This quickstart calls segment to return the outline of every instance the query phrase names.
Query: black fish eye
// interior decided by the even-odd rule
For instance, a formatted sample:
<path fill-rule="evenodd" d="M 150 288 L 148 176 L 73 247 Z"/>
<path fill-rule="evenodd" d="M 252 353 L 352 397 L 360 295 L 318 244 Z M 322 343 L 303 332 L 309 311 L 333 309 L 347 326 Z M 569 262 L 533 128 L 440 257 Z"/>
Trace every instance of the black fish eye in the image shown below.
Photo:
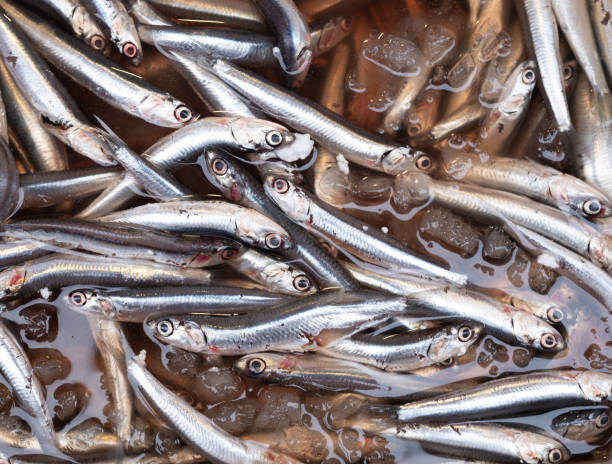
<path fill-rule="evenodd" d="M 273 249 L 279 248 L 282 244 L 282 239 L 280 235 L 276 233 L 269 233 L 265 238 L 265 242 L 267 247 Z"/>
<path fill-rule="evenodd" d="M 281 144 L 282 140 L 282 134 L 278 131 L 271 131 L 266 134 L 266 140 L 268 144 L 274 147 L 275 147 Z"/>
<path fill-rule="evenodd" d="M 458 333 L 458 339 L 463 342 L 469 341 L 472 338 L 473 332 L 471 328 L 467 326 L 463 326 L 459 328 Z"/>
<path fill-rule="evenodd" d="M 166 337 L 170 336 L 173 332 L 173 325 L 171 321 L 167 320 L 163 320 L 159 322 L 158 322 L 156 327 L 159 334 L 165 337 Z"/>
<path fill-rule="evenodd" d="M 421 132 L 422 128 L 420 124 L 418 123 L 414 123 L 416 124 L 411 124 L 408 129 L 409 135 L 414 136 Z"/>
<path fill-rule="evenodd" d="M 535 73 L 533 69 L 529 68 L 528 68 L 523 72 L 522 77 L 522 79 L 525 84 L 530 84 L 534 82 L 535 78 Z"/>
<path fill-rule="evenodd" d="M 601 428 L 607 426 L 610 420 L 610 419 L 607 412 L 604 412 L 598 416 L 595 421 L 595 423 L 596 427 Z"/>
<path fill-rule="evenodd" d="M 584 203 L 583 208 L 584 212 L 589 215 L 595 215 L 599 214 L 602 208 L 601 204 L 598 200 L 592 199 L 593 200 L 589 200 Z"/>
<path fill-rule="evenodd" d="M 73 292 L 70 296 L 70 301 L 74 304 L 80 306 L 81 306 L 85 305 L 87 301 L 87 297 L 86 296 L 83 292 L 80 292 L 76 291 L 78 292 Z"/>
<path fill-rule="evenodd" d="M 422 155 L 417 158 L 416 163 L 417 168 L 423 170 L 427 170 L 432 167 L 432 163 L 431 158 L 427 155 Z"/>
<path fill-rule="evenodd" d="M 294 278 L 293 283 L 294 287 L 299 291 L 307 291 L 311 286 L 311 282 L 309 278 L 307 276 L 303 275 L 299 275 Z"/>
<path fill-rule="evenodd" d="M 131 42 L 127 42 L 123 47 L 122 51 L 125 56 L 129 58 L 133 58 L 138 54 L 138 50 L 136 46 L 132 43 Z"/>
<path fill-rule="evenodd" d="M 563 76 L 565 80 L 567 80 L 573 77 L 574 73 L 574 70 L 572 66 L 568 65 L 567 65 L 563 67 Z"/>
<path fill-rule="evenodd" d="M 455 360 L 451 357 L 445 360 L 440 363 L 443 366 L 449 366 L 453 365 L 454 361 Z"/>
<path fill-rule="evenodd" d="M 236 256 L 237 252 L 237 250 L 233 248 L 226 248 L 226 249 L 222 251 L 221 255 L 222 259 L 228 260 L 233 258 Z"/>
<path fill-rule="evenodd" d="M 228 166 L 226 161 L 219 158 L 215 158 L 212 163 L 212 169 L 215 174 L 220 175 L 224 175 L 228 170 Z"/>
<path fill-rule="evenodd" d="M 91 40 L 91 44 L 93 48 L 97 50 L 101 50 L 105 48 L 106 43 L 105 39 L 102 36 L 98 35 L 94 35 Z"/>
<path fill-rule="evenodd" d="M 266 368 L 266 364 L 264 360 L 260 358 L 254 358 L 250 360 L 249 361 L 247 367 L 250 372 L 257 375 L 263 373 Z"/>
<path fill-rule="evenodd" d="M 179 122 L 183 123 L 189 121 L 192 117 L 192 112 L 186 106 L 182 105 L 178 107 L 177 107 L 174 112 L 175 117 Z"/>
<path fill-rule="evenodd" d="M 561 322 L 564 318 L 564 314 L 562 310 L 558 308 L 554 307 L 553 308 L 549 308 L 547 311 L 547 317 L 551 322 L 555 322 L 556 323 Z"/>
<path fill-rule="evenodd" d="M 555 448 L 551 450 L 550 451 L 548 455 L 548 456 L 551 463 L 556 463 L 561 461 L 563 457 L 561 451 Z"/>
<path fill-rule="evenodd" d="M 286 193 L 289 189 L 289 184 L 287 180 L 280 178 L 278 178 L 273 181 L 273 186 L 276 191 L 281 194 Z"/>
<path fill-rule="evenodd" d="M 557 345 L 557 341 L 554 335 L 550 333 L 547 333 L 542 335 L 541 340 L 541 344 L 543 348 L 547 348 L 548 349 L 553 348 Z"/>

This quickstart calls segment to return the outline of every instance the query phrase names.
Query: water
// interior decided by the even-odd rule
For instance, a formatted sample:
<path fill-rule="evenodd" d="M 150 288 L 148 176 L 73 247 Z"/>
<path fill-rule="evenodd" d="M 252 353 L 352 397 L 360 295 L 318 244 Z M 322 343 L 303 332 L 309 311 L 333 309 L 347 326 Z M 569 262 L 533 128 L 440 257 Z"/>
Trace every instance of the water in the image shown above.
<path fill-rule="evenodd" d="M 612 345 L 610 314 L 594 298 L 566 278 L 550 272 L 496 228 L 473 221 L 431 204 L 400 211 L 391 202 L 392 183 L 389 177 L 350 165 L 343 209 L 438 261 L 447 262 L 453 271 L 467 274 L 476 287 L 491 294 L 503 289 L 542 293 L 571 309 L 561 327 L 570 348 L 554 356 L 545 356 L 486 336 L 452 366 L 435 368 L 436 380 L 449 383 L 474 378 L 494 378 L 508 374 L 563 367 L 612 371 Z M 231 372 L 232 359 L 195 355 L 150 340 L 138 325 L 124 325 L 133 352 L 146 348 L 148 368 L 162 381 L 222 427 L 236 435 L 268 442 L 308 463 L 388 463 L 397 462 L 442 463 L 459 461 L 429 453 L 415 443 L 367 436 L 360 430 L 338 426 L 361 404 L 373 401 L 346 394 L 316 394 L 290 388 L 261 385 Z M 382 117 L 404 79 L 415 78 L 430 65 L 440 65 L 418 107 L 425 106 L 423 112 L 410 116 L 409 124 L 430 125 L 440 117 L 450 93 L 474 88 L 468 68 L 453 67 L 467 41 L 467 12 L 459 0 L 421 2 L 388 0 L 355 10 L 353 34 L 346 41 L 354 46 L 345 85 L 346 118 L 376 133 L 380 129 Z M 86 318 L 60 305 L 56 288 L 45 298 L 38 297 L 11 307 L 4 316 L 15 329 L 46 389 L 47 402 L 58 432 L 67 431 L 85 421 L 97 420 L 110 430 L 108 397 L 100 362 Z M 100 117 L 138 153 L 171 131 L 152 126 L 115 110 L 66 78 L 61 78 L 85 112 Z M 135 69 L 115 55 L 119 62 L 182 100 L 203 116 L 207 114 L 204 106 L 158 52 L 146 45 L 144 65 Z M 518 155 L 563 167 L 564 152 L 556 133 L 545 120 Z M 140 436 L 160 455 L 170 454 L 180 446 L 180 440 L 142 405 L 137 404 Z M 575 456 L 572 462 L 609 462 L 611 445 L 564 441 Z M 302 93 L 318 101 L 321 81 L 330 63 L 329 54 L 316 60 Z M 213 192 L 200 171 L 187 164 L 177 177 L 200 194 Z M 537 426 L 552 433 L 551 419 L 569 409 L 507 420 Z M 26 418 L 11 398 L 5 381 L 0 384 L 0 412 Z M 510 26 L 506 26 L 503 34 L 495 35 L 498 58 L 511 54 Z M 407 125 L 397 138 L 411 141 L 435 155 L 437 149 L 424 143 Z M 476 128 L 452 139 L 448 146 L 456 151 L 466 147 L 478 132 Z M 81 167 L 90 162 L 73 154 L 70 166 Z M 25 451 L 0 446 L 0 451 L 14 455 Z M 453 68 L 451 76 L 439 76 L 439 72 Z M 461 85 L 450 85 L 446 79 L 461 81 Z M 523 128 L 515 138 L 520 142 Z"/>

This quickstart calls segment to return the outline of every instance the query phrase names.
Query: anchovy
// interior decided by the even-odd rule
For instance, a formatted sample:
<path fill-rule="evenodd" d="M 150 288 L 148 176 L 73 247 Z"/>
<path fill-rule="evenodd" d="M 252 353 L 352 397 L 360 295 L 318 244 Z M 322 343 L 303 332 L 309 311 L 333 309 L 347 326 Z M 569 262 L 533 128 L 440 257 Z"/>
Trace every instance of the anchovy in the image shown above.
<path fill-rule="evenodd" d="M 352 264 L 345 264 L 357 280 L 363 285 L 379 290 L 406 297 L 408 301 L 408 308 L 414 308 L 416 312 L 437 316 L 452 317 L 456 319 L 473 321 L 482 325 L 484 331 L 510 343 L 527 346 L 537 349 L 560 351 L 566 346 L 563 338 L 559 332 L 544 321 L 526 311 L 513 308 L 473 291 L 459 288 L 436 285 L 429 282 L 394 278 L 362 269 Z"/>
<path fill-rule="evenodd" d="M 72 456 L 98 455 L 116 451 L 119 444 L 116 436 L 106 432 L 98 422 L 84 423 L 65 433 L 56 434 L 58 448 L 63 452 Z M 43 452 L 37 436 L 28 430 L 27 424 L 21 419 L 14 416 L 0 415 L 0 441 L 3 445 L 27 450 L 33 454 L 39 454 Z"/>
<path fill-rule="evenodd" d="M 490 108 L 480 128 L 478 149 L 490 155 L 500 155 L 522 121 L 529 104 L 536 81 L 535 61 L 527 60 L 516 67 L 504 83 L 504 89 L 494 107 Z"/>
<path fill-rule="evenodd" d="M 487 114 L 486 108 L 478 102 L 465 105 L 437 121 L 430 130 L 430 138 L 435 142 L 441 141 L 451 135 L 452 133 L 461 131 L 479 123 Z"/>
<path fill-rule="evenodd" d="M 120 322 L 142 323 L 148 316 L 157 313 L 185 314 L 194 312 L 216 314 L 233 314 L 258 310 L 278 303 L 288 298 L 277 294 L 253 289 L 212 285 L 195 287 L 172 287 L 107 290 L 96 288 L 76 288 L 72 287 L 63 299 L 66 306 L 72 310 L 96 317 L 101 317 Z"/>
<path fill-rule="evenodd" d="M 479 220 L 502 222 L 511 221 L 528 228 L 569 248 L 607 269 L 612 265 L 612 241 L 609 236 L 602 235 L 585 221 L 546 205 L 541 204 L 514 194 L 481 187 L 450 182 L 436 181 L 418 173 L 407 173 L 396 178 L 395 200 L 397 204 L 405 204 L 407 196 L 413 200 L 414 186 L 418 184 L 418 199 L 423 201 L 429 198 L 443 206 L 475 217 Z"/>
<path fill-rule="evenodd" d="M 610 92 L 606 81 L 606 77 L 602 66 L 601 59 L 598 53 L 596 40 L 592 29 L 587 2 L 575 2 L 564 0 L 552 0 L 552 4 L 555 16 L 575 56 L 582 68 L 593 88 L 598 94 L 605 94 Z"/>
<path fill-rule="evenodd" d="M 295 4 L 293 0 L 253 0 L 253 2 L 263 15 L 268 25 L 275 34 L 278 46 L 275 54 L 288 81 L 293 88 L 301 85 L 310 66 L 313 55 L 310 33 L 308 25 Z"/>
<path fill-rule="evenodd" d="M 552 420 L 551 427 L 556 433 L 564 438 L 577 441 L 593 441 L 609 435 L 612 424 L 612 414 L 609 408 L 597 408 L 593 409 L 584 409 L 567 412 L 556 417 Z"/>
<path fill-rule="evenodd" d="M 142 60 L 142 46 L 133 20 L 120 0 L 82 0 L 87 7 L 101 22 L 107 30 L 110 36 L 110 41 L 115 44 L 120 53 L 132 61 L 134 65 L 138 66 Z"/>
<path fill-rule="evenodd" d="M 329 204 L 336 205 L 344 204 L 345 194 L 343 189 L 334 188 L 335 183 L 346 183 L 346 175 L 339 170 L 336 155 L 325 147 L 318 147 L 317 156 L 313 169 L 313 192 L 319 198 Z M 345 82 L 351 50 L 348 44 L 340 44 L 331 56 L 329 69 L 323 81 L 323 88 L 319 103 L 330 110 L 342 116 L 345 108 Z"/>
<path fill-rule="evenodd" d="M 122 223 L 139 225 L 171 232 L 199 235 L 210 233 L 217 233 L 237 238 L 251 245 L 272 250 L 280 250 L 292 246 L 292 240 L 284 229 L 275 222 L 257 211 L 234 204 L 222 201 L 212 200 L 208 201 L 176 201 L 164 203 L 153 203 L 129 209 L 100 218 L 101 221 Z"/>
<path fill-rule="evenodd" d="M 354 361 L 374 366 L 384 370 L 406 372 L 434 364 L 441 363 L 464 354 L 467 350 L 478 338 L 482 327 L 474 324 L 457 324 L 391 336 L 371 336 L 358 334 L 340 341 L 333 346 L 322 350 L 323 354 L 333 357 Z"/>
<path fill-rule="evenodd" d="M 398 420 L 405 422 L 459 420 L 499 418 L 539 411 L 544 411 L 562 407 L 595 404 L 608 401 L 612 398 L 612 374 L 593 371 L 561 370 L 555 371 L 536 372 L 487 381 L 473 388 L 442 395 L 429 399 L 411 402 L 400 406 L 397 411 Z"/>
<path fill-rule="evenodd" d="M 541 235 L 517 224 L 510 225 L 506 230 L 517 239 L 521 244 L 529 249 L 538 256 L 538 260 L 543 264 L 561 274 L 566 276 L 580 285 L 610 310 L 612 310 L 612 277 L 605 271 L 590 261 Z"/>
<path fill-rule="evenodd" d="M 59 29 L 50 25 L 37 16 L 18 7 L 6 0 L 2 0 L 0 4 L 34 44 L 43 56 L 74 81 L 85 87 L 104 101 L 125 112 L 153 124 L 164 127 L 181 127 L 194 117 L 192 111 L 183 103 L 166 92 L 155 87 L 139 76 L 134 75 L 100 54 L 93 52 L 81 43 Z"/>
<path fill-rule="evenodd" d="M 225 263 L 237 257 L 241 250 L 241 244 L 227 239 L 215 237 L 183 237 L 128 224 L 93 222 L 83 220 L 66 218 L 62 219 L 41 219 L 15 221 L 4 226 L 4 234 L 11 238 L 39 242 L 43 248 L 48 244 L 63 248 L 84 250 L 111 257 L 147 260 L 184 267 L 207 267 Z"/>
<path fill-rule="evenodd" d="M 311 27 L 310 35 L 312 54 L 313 58 L 325 53 L 338 45 L 350 34 L 351 30 L 352 22 L 350 18 L 344 15 L 339 15 L 329 19 L 319 27 Z"/>
<path fill-rule="evenodd" d="M 541 295 L 530 290 L 512 289 L 509 293 L 503 290 L 495 289 L 491 296 L 502 303 L 510 305 L 518 309 L 527 311 L 551 323 L 559 323 L 570 313 L 567 307 L 553 300 L 549 297 L 545 295 Z M 519 230 L 524 231 L 524 227 Z M 601 268 L 597 268 L 602 272 Z"/>
<path fill-rule="evenodd" d="M 298 260 L 309 268 L 313 277 L 319 281 L 321 287 L 341 287 L 347 289 L 356 289 L 357 285 L 348 272 L 320 245 L 318 241 L 302 228 L 293 223 L 268 197 L 265 193 L 261 183 L 234 158 L 216 151 L 210 151 L 205 154 L 205 166 L 204 173 L 211 184 L 220 190 L 225 197 L 244 206 L 258 210 L 272 218 L 286 230 L 294 240 L 294 247 L 284 250 L 284 255 L 290 260 Z"/>
<path fill-rule="evenodd" d="M 319 391 L 354 392 L 377 398 L 403 398 L 435 386 L 433 382 L 420 376 L 387 372 L 355 362 L 325 356 L 319 353 L 312 353 L 302 354 L 261 352 L 240 357 L 234 364 L 234 369 L 244 377 L 268 384 L 273 384 L 288 387 L 295 387 L 309 391 Z"/>
<path fill-rule="evenodd" d="M 268 177 L 264 185 L 267 194 L 293 221 L 308 230 L 320 234 L 340 247 L 368 262 L 397 270 L 404 270 L 409 269 L 423 271 L 432 276 L 442 278 L 461 285 L 465 285 L 468 279 L 465 275 L 454 273 L 428 261 L 402 245 L 374 227 L 369 226 L 339 210 L 335 210 L 314 197 L 303 189 L 295 185 L 289 179 Z"/>
<path fill-rule="evenodd" d="M 538 73 L 540 78 L 538 82 L 560 132 L 566 132 L 570 130 L 572 125 L 565 93 L 561 59 L 559 53 L 559 42 L 557 24 L 553 11 L 551 0 L 515 0 L 516 6 L 522 20 L 527 41 L 536 60 Z"/>
<path fill-rule="evenodd" d="M 242 253 L 235 259 L 231 261 L 230 266 L 240 273 L 259 283 L 269 291 L 274 292 L 291 295 L 307 295 L 317 292 L 318 288 L 311 278 L 302 270 L 292 263 L 287 263 L 277 258 L 263 254 L 253 249 L 249 249 Z"/>
<path fill-rule="evenodd" d="M 103 370 L 111 400 L 113 410 L 110 416 L 110 420 L 114 427 L 119 441 L 123 444 L 124 448 L 128 450 L 132 429 L 132 423 L 134 412 L 132 393 L 127 377 L 126 362 L 126 356 L 123 345 L 125 342 L 120 323 L 106 319 L 88 318 L 93 337 L 102 360 Z"/>
<path fill-rule="evenodd" d="M 40 113 L 34 109 L 19 88 L 13 77 L 4 64 L 0 59 L 0 89 L 7 109 L 8 124 L 31 161 L 34 169 L 41 171 L 59 171 L 68 169 L 68 161 L 65 147 L 59 140 L 46 130 L 40 119 Z"/>
<path fill-rule="evenodd" d="M 71 285 L 87 285 L 93 283 L 104 286 L 155 286 L 164 285 L 168 286 L 195 285 L 208 283 L 210 279 L 210 272 L 200 269 L 186 269 L 137 260 L 126 261 L 108 258 L 87 258 L 83 256 L 76 257 L 68 255 L 54 254 L 48 256 L 32 260 L 21 265 L 8 268 L 0 272 L 0 300 L 21 296 L 28 296 L 44 288 L 56 288 Z"/>
<path fill-rule="evenodd" d="M 40 117 L 46 129 L 77 152 L 90 158 L 98 164 L 106 165 L 115 164 L 109 156 L 110 150 L 102 137 L 103 132 L 87 123 L 84 115 L 41 57 L 37 55 L 27 40 L 24 33 L 19 30 L 2 9 L 0 16 L 0 51 L 6 67 L 13 77 L 23 94 L 34 108 L 40 113 Z"/>
<path fill-rule="evenodd" d="M 207 316 L 196 314 L 159 316 L 146 321 L 156 338 L 164 342 L 192 352 L 232 355 L 272 350 L 283 351 L 310 351 L 333 345 L 338 340 L 375 325 L 404 310 L 405 300 L 400 297 L 384 295 L 369 291 L 361 291 L 346 293 L 342 291 L 327 291 L 285 303 L 281 303 L 264 311 L 249 313 L 228 318 Z"/>
<path fill-rule="evenodd" d="M 142 155 L 154 165 L 166 171 L 177 170 L 181 162 L 188 160 L 197 154 L 214 147 L 240 151 L 253 150 L 257 151 L 268 150 L 290 146 L 295 138 L 287 129 L 277 124 L 263 120 L 237 117 L 211 117 L 194 122 L 160 139 Z M 118 209 L 133 197 L 138 184 L 134 178 L 127 174 L 121 181 L 107 189 L 90 205 L 77 216 L 83 217 L 97 217 Z"/>
<path fill-rule="evenodd" d="M 61 170 L 53 172 L 43 172 L 31 174 L 21 174 L 20 179 L 20 186 L 23 193 L 23 199 L 20 205 L 20 209 L 37 208 L 54 205 L 63 202 L 68 198 L 76 200 L 100 192 L 119 179 L 121 175 L 121 170 L 114 168 L 93 167 L 81 169 Z"/>
<path fill-rule="evenodd" d="M 172 14 L 176 18 L 182 19 L 186 21 L 195 21 L 216 24 L 233 28 L 255 31 L 265 31 L 267 28 L 265 20 L 263 16 L 255 5 L 251 2 L 246 2 L 242 0 L 209 0 L 205 2 L 198 0 L 152 0 L 151 3 L 168 13 Z"/>
<path fill-rule="evenodd" d="M 0 198 L 2 198 L 0 205 L 0 222 L 4 222 L 15 210 L 18 206 L 20 194 L 19 181 L 19 174 L 13 156 L 7 143 L 0 137 Z"/>
<path fill-rule="evenodd" d="M 406 424 L 377 431 L 382 435 L 395 436 L 403 439 L 418 441 L 423 448 L 434 453 L 453 456 L 459 458 L 481 460 L 496 462 L 539 464 L 557 464 L 568 461 L 572 454 L 562 443 L 548 435 L 545 431 L 535 428 L 527 428 L 508 423 L 480 422 L 478 423 L 463 423 L 448 425 L 426 424 Z"/>
<path fill-rule="evenodd" d="M 591 88 L 584 74 L 581 74 L 577 79 L 576 88 L 574 92 L 572 109 L 577 131 L 573 139 L 575 155 L 573 159 L 578 176 L 605 192 L 608 196 L 612 196 L 612 131 L 610 127 L 612 119 L 612 100 L 609 96 L 598 98 Z"/>
<path fill-rule="evenodd" d="M 297 464 L 300 462 L 281 454 L 274 452 L 265 445 L 254 442 L 242 440 L 227 433 L 207 417 L 198 412 L 161 383 L 146 369 L 144 357 L 146 354 L 143 350 L 140 355 L 132 358 L 127 361 L 128 376 L 135 389 L 162 419 L 166 423 L 171 426 L 180 437 L 195 450 L 214 462 L 221 462 L 229 464 Z"/>
<path fill-rule="evenodd" d="M 331 111 L 305 99 L 279 86 L 241 69 L 223 60 L 214 60 L 212 67 L 217 76 L 261 108 L 262 110 L 297 130 L 310 134 L 315 141 L 335 152 L 343 154 L 346 159 L 366 167 L 391 174 L 397 174 L 406 170 L 430 169 L 432 163 L 429 156 L 408 146 L 401 146 L 388 142 L 352 125 Z"/>
<path fill-rule="evenodd" d="M 43 11 L 48 12 L 55 15 L 62 23 L 70 28 L 76 37 L 82 40 L 95 50 L 102 51 L 107 47 L 107 38 L 104 32 L 92 14 L 81 4 L 81 0 L 44 0 L 40 1 L 34 0 L 28 0 L 28 2 L 39 8 L 43 8 Z"/>
<path fill-rule="evenodd" d="M 426 136 L 430 133 L 433 127 L 438 120 L 441 101 L 442 99 L 442 91 L 435 89 L 426 89 L 417 96 L 411 108 L 406 114 L 404 124 L 407 133 L 410 139 L 417 143 L 427 144 Z"/>
<path fill-rule="evenodd" d="M 483 163 L 478 156 L 460 156 L 445 164 L 445 169 L 448 174 L 456 173 L 455 177 L 462 182 L 514 193 L 518 195 L 526 196 L 568 212 L 575 212 L 588 218 L 599 217 L 609 217 L 612 213 L 612 203 L 602 191 L 579 179 L 570 175 L 563 173 L 552 167 L 545 166 L 530 160 L 493 157 Z"/>
<path fill-rule="evenodd" d="M 592 25 L 599 47 L 599 52 L 607 72 L 608 79 L 612 79 L 612 27 L 610 21 L 610 16 L 612 12 L 612 2 L 609 0 L 602 0 L 598 2 L 588 2 L 591 15 Z"/>
<path fill-rule="evenodd" d="M 42 385 L 33 372 L 32 367 L 26 353 L 18 340 L 11 330 L 0 319 L 0 372 L 8 382 L 12 391 L 13 397 L 22 410 L 31 418 L 30 424 L 37 437 L 42 448 L 47 451 L 53 450 L 58 443 L 49 411 L 46 404 L 45 392 Z"/>

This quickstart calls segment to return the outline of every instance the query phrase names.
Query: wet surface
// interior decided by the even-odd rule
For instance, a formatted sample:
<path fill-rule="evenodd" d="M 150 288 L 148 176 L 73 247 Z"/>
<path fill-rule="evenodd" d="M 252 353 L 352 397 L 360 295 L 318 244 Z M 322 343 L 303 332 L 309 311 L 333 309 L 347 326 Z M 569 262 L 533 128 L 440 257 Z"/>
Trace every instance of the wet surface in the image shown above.
<path fill-rule="evenodd" d="M 474 286 L 486 290 L 519 290 L 544 295 L 570 309 L 560 328 L 570 348 L 552 357 L 509 345 L 487 335 L 451 367 L 438 366 L 433 374 L 442 384 L 477 378 L 482 379 L 541 369 L 568 367 L 612 371 L 611 315 L 601 304 L 571 281 L 544 267 L 496 226 L 477 223 L 431 203 L 406 210 L 397 208 L 391 199 L 392 185 L 387 177 L 350 165 L 344 211 L 365 221 L 439 262 L 447 262 L 453 271 L 467 274 Z M 368 436 L 358 429 L 341 427 L 341 423 L 362 405 L 373 401 L 357 395 L 310 393 L 296 389 L 261 385 L 230 370 L 234 359 L 193 354 L 155 342 L 139 325 L 123 324 L 133 352 L 147 348 L 147 365 L 156 377 L 231 434 L 265 442 L 308 463 L 386 463 L 399 462 L 440 463 L 454 460 L 425 452 L 418 444 L 396 439 Z M 425 69 L 422 62 L 448 54 L 455 58 L 443 61 L 446 73 L 458 59 L 467 14 L 461 1 L 404 2 L 388 0 L 361 8 L 353 20 L 354 32 L 346 41 L 356 46 L 346 79 L 347 118 L 376 133 L 381 126 L 381 112 L 388 108 L 402 79 L 417 77 Z M 112 431 L 109 400 L 101 364 L 86 318 L 60 305 L 56 289 L 47 297 L 13 303 L 3 315 L 23 343 L 37 376 L 46 387 L 46 398 L 57 432 L 64 432 L 88 421 L 98 420 L 106 430 Z M 99 116 L 138 153 L 169 132 L 119 112 L 68 79 L 59 76 L 86 114 Z M 145 46 L 143 64 L 137 69 L 115 54 L 116 61 L 191 105 L 202 116 L 209 115 L 183 79 L 174 72 L 168 60 L 151 47 Z M 180 447 L 182 442 L 140 403 L 133 441 L 149 442 L 156 454 L 169 455 Z M 564 152 L 558 137 L 545 120 L 519 155 L 557 166 L 564 166 Z M 609 462 L 611 444 L 564 441 L 575 456 L 572 462 Z M 452 68 L 452 73 L 441 78 L 435 74 L 428 91 L 440 92 L 439 96 L 422 97 L 434 112 L 438 108 L 427 98 L 446 98 L 469 73 L 468 65 Z M 320 91 L 317 85 L 330 62 L 326 55 L 317 59 L 301 93 L 317 101 Z M 196 192 L 213 192 L 202 174 L 188 164 L 176 176 Z M 537 426 L 553 434 L 551 419 L 569 409 L 507 420 Z M 0 384 L 0 413 L 28 418 L 13 401 L 5 381 Z M 71 153 L 71 167 L 87 166 L 90 161 Z M 446 28 L 433 31 L 428 42 L 422 33 L 428 24 Z M 0 451 L 13 455 L 27 452 L 0 444 Z M 419 145 L 435 156 L 438 146 Z M 399 132 L 398 140 L 409 140 L 408 132 Z M 508 29 L 503 46 L 512 47 Z M 396 21 L 411 14 L 412 21 Z M 36 215 L 33 210 L 23 216 Z M 458 34 L 454 41 L 448 36 Z"/>

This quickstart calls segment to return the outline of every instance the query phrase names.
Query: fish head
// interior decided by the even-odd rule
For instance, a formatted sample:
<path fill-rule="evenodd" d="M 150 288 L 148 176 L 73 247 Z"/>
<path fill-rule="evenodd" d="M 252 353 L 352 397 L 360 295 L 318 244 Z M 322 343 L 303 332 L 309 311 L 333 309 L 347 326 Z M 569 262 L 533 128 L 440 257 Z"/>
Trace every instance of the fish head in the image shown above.
<path fill-rule="evenodd" d="M 249 150 L 262 150 L 271 151 L 289 145 L 295 140 L 295 136 L 287 129 L 283 126 L 272 122 L 260 119 L 252 118 L 236 117 L 238 118 L 226 118 L 225 121 L 230 124 L 231 131 L 236 143 L 244 149 Z"/>
<path fill-rule="evenodd" d="M 565 438 L 578 441 L 595 441 L 604 436 L 609 436 L 612 425 L 612 411 L 608 408 L 594 408 L 581 410 L 571 411 L 556 417 L 552 422 L 552 427 L 557 433 Z"/>
<path fill-rule="evenodd" d="M 589 243 L 588 252 L 589 258 L 594 262 L 598 264 L 605 269 L 608 270 L 612 267 L 612 236 L 605 236 L 597 236 L 591 239 Z"/>
<path fill-rule="evenodd" d="M 587 183 L 577 178 L 563 174 L 554 177 L 549 184 L 549 193 L 553 200 L 559 205 L 561 209 L 571 209 L 588 218 L 596 218 L 607 217 L 612 214 L 612 203 L 603 192 Z"/>
<path fill-rule="evenodd" d="M 554 328 L 545 321 L 535 316 L 528 311 L 509 309 L 511 312 L 511 325 L 515 337 L 523 343 L 538 350 L 551 351 L 557 352 L 563 350 L 566 346 L 563 336 Z"/>
<path fill-rule="evenodd" d="M 63 138 L 67 139 L 70 146 L 76 151 L 88 157 L 101 166 L 109 166 L 118 164 L 112 157 L 113 149 L 109 143 L 108 134 L 92 126 L 81 126 L 77 127 L 73 126 L 58 131 Z"/>
<path fill-rule="evenodd" d="M 269 383 L 281 382 L 283 377 L 283 372 L 291 371 L 294 366 L 291 355 L 265 352 L 267 353 L 255 353 L 246 355 L 234 362 L 234 370 L 244 377 L 255 379 Z"/>
<path fill-rule="evenodd" d="M 150 93 L 141 101 L 138 107 L 138 112 L 143 119 L 156 125 L 164 127 L 177 128 L 183 126 L 196 118 L 191 109 L 182 102 L 175 99 L 168 94 L 156 94 Z"/>
<path fill-rule="evenodd" d="M 311 38 L 313 38 L 313 49 L 315 50 L 315 54 L 320 54 L 325 52 L 336 46 L 340 42 L 349 35 L 352 28 L 352 19 L 345 15 L 340 15 L 332 18 L 324 24 L 317 34 L 311 34 Z"/>
<path fill-rule="evenodd" d="M 208 267 L 226 263 L 239 257 L 247 249 L 238 242 L 231 240 L 231 239 L 219 238 L 212 243 L 210 247 L 205 247 L 205 249 L 196 252 L 192 257 L 188 267 Z"/>
<path fill-rule="evenodd" d="M 521 117 L 524 113 L 524 110 L 529 104 L 531 96 L 536 84 L 536 66 L 534 60 L 527 60 L 517 65 L 504 84 L 504 89 L 497 104 L 499 112 L 505 115 L 506 118 L 512 119 Z"/>
<path fill-rule="evenodd" d="M 536 464 L 559 464 L 567 461 L 571 458 L 571 454 L 567 448 L 561 443 L 548 435 L 541 433 L 533 433 L 525 431 L 516 431 L 514 442 L 518 456 L 521 462 Z"/>
<path fill-rule="evenodd" d="M 293 246 L 293 242 L 289 234 L 277 223 L 265 215 L 257 211 L 245 208 L 234 216 L 236 227 L 236 236 L 250 244 L 264 249 L 273 250 L 280 250 L 289 248 Z"/>
<path fill-rule="evenodd" d="M 295 267 L 290 264 L 279 261 L 275 261 L 264 268 L 260 273 L 260 277 L 266 281 L 268 288 L 275 288 L 282 289 L 282 293 L 293 295 L 309 295 L 317 292 L 318 288 L 315 282 L 300 269 Z"/>
<path fill-rule="evenodd" d="M 482 329 L 481 325 L 473 323 L 465 323 L 465 324 L 449 326 L 441 328 L 433 337 L 428 351 L 428 357 L 437 363 L 444 363 L 448 360 L 464 355 L 469 347 L 475 343 L 478 339 Z"/>
<path fill-rule="evenodd" d="M 311 199 L 305 191 L 299 187 L 289 178 L 280 176 L 269 176 L 265 178 L 264 187 L 266 193 L 277 205 L 283 212 L 293 220 L 299 223 L 306 222 L 313 218 L 309 218 L 311 206 Z"/>
<path fill-rule="evenodd" d="M 411 171 L 428 173 L 434 170 L 435 164 L 433 158 L 426 153 L 407 146 L 402 146 L 394 149 L 384 154 L 381 163 L 384 172 L 391 175 L 397 175 L 407 171 Z"/>
<path fill-rule="evenodd" d="M 164 343 L 192 352 L 205 352 L 208 346 L 207 338 L 199 323 L 191 320 L 187 316 L 183 317 L 175 316 L 161 316 L 145 320 L 145 325 L 151 332 L 156 339 Z"/>
<path fill-rule="evenodd" d="M 209 150 L 203 155 L 204 161 L 202 165 L 204 175 L 213 185 L 219 189 L 226 198 L 239 204 L 244 197 L 246 190 L 246 185 L 244 179 L 241 174 L 241 167 L 236 159 L 229 154 L 220 153 L 219 151 Z"/>
<path fill-rule="evenodd" d="M 95 20 L 89 13 L 86 8 L 81 5 L 77 5 L 73 10 L 70 19 L 71 25 L 77 36 L 85 38 L 87 43 L 94 49 L 98 51 L 103 51 L 109 43 L 103 31 L 99 27 Z"/>
<path fill-rule="evenodd" d="M 612 374 L 603 372 L 591 371 L 581 371 L 577 374 L 576 379 L 584 396 L 589 400 L 595 402 L 608 401 L 612 401 Z"/>
<path fill-rule="evenodd" d="M 116 315 L 116 309 L 113 304 L 112 300 L 107 293 L 102 290 L 89 288 L 79 288 L 72 291 L 65 296 L 66 306 L 72 310 L 83 313 L 99 317 L 114 318 Z"/>

